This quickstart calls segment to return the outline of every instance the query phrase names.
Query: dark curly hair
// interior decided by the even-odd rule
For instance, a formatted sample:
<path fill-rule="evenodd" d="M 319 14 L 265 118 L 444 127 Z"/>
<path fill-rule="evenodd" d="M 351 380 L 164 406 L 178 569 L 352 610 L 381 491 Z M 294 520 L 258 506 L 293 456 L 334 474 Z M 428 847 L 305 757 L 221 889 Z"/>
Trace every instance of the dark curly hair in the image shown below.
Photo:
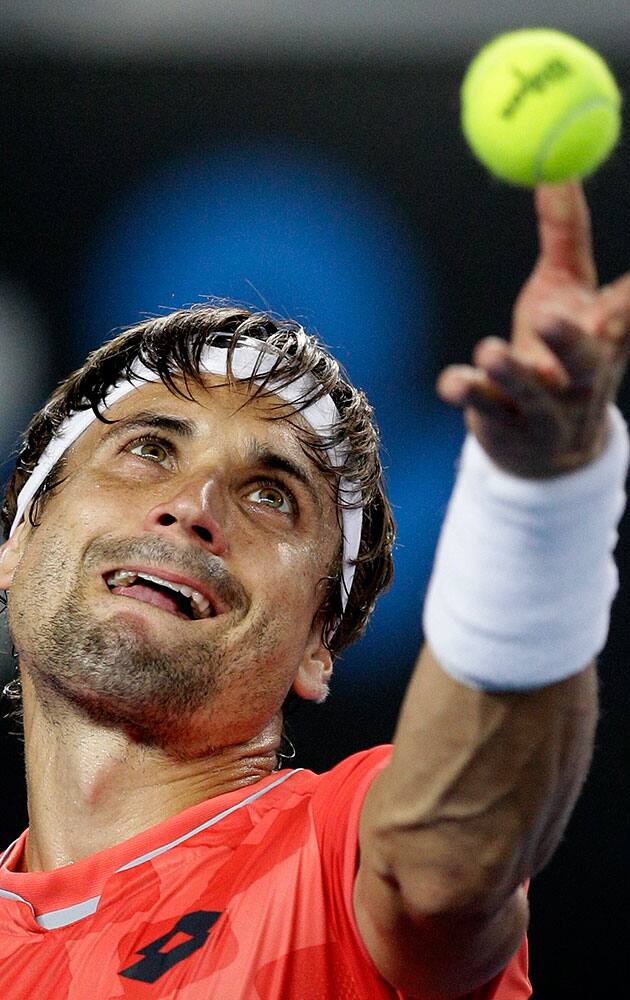
<path fill-rule="evenodd" d="M 338 364 L 322 344 L 297 323 L 238 306 L 221 304 L 194 306 L 132 326 L 90 354 L 84 365 L 61 383 L 42 409 L 33 417 L 22 438 L 15 466 L 6 490 L 1 513 L 4 530 L 7 536 L 16 514 L 17 497 L 52 437 L 71 413 L 91 407 L 99 420 L 107 420 L 100 412 L 109 391 L 117 381 L 129 377 L 133 363 L 139 359 L 175 394 L 190 399 L 190 384 L 204 384 L 199 360 L 206 345 L 228 347 L 228 384 L 242 382 L 232 374 L 232 354 L 243 338 L 254 338 L 271 346 L 275 359 L 271 369 L 262 377 L 254 370 L 248 383 L 248 402 L 309 374 L 315 384 L 292 406 L 299 411 L 328 393 L 334 402 L 341 417 L 326 438 L 301 427 L 297 428 L 302 448 L 327 479 L 335 493 L 338 510 L 349 502 L 338 488 L 342 476 L 359 486 L 363 508 L 363 528 L 352 588 L 343 616 L 341 600 L 341 550 L 330 568 L 319 613 L 323 615 L 325 643 L 334 656 L 361 636 L 379 594 L 389 585 L 393 570 L 394 525 L 390 506 L 385 494 L 379 452 L 379 437 L 372 410 L 363 392 L 352 386 Z M 37 491 L 28 516 L 35 527 L 52 492 L 62 487 L 65 463 L 63 456 Z M 343 443 L 347 451 L 344 465 L 332 469 L 326 452 Z M 279 404 L 283 416 L 287 407 Z"/>

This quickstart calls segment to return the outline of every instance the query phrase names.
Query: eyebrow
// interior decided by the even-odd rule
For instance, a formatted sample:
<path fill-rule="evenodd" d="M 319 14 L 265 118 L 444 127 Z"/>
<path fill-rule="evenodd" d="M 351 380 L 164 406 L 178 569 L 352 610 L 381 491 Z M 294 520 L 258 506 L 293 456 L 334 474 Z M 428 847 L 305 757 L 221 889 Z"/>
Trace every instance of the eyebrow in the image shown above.
<path fill-rule="evenodd" d="M 149 428 L 165 431 L 186 439 L 193 439 L 198 433 L 195 423 L 186 419 L 167 415 L 150 410 L 146 410 L 117 420 L 102 436 L 99 443 L 99 447 L 104 443 L 131 431 Z"/>
<path fill-rule="evenodd" d="M 198 436 L 198 429 L 194 421 L 149 410 L 145 410 L 119 419 L 101 436 L 98 447 L 132 431 L 149 428 L 165 431 L 184 439 L 191 440 Z M 270 470 L 283 472 L 297 481 L 303 486 L 320 514 L 324 511 L 321 498 L 313 483 L 313 475 L 293 459 L 272 449 L 251 437 L 247 442 L 245 461 L 253 465 L 263 466 Z"/>

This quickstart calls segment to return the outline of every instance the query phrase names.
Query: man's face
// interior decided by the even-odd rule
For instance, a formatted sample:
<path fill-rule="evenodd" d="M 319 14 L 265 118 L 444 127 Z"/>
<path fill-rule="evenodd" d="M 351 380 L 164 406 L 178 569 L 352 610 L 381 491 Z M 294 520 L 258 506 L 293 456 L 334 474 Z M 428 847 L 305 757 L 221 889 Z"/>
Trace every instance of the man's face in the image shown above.
<path fill-rule="evenodd" d="M 268 420 L 275 399 L 243 405 L 246 392 L 219 385 L 219 377 L 207 376 L 207 390 L 196 389 L 194 402 L 171 394 L 161 382 L 142 386 L 107 411 L 114 424 L 93 423 L 69 452 L 66 483 L 49 500 L 36 530 L 23 525 L 4 561 L 16 562 L 9 598 L 9 621 L 16 649 L 44 703 L 81 710 L 97 721 L 122 727 L 136 739 L 190 756 L 252 738 L 273 718 L 292 683 L 304 698 L 324 697 L 331 661 L 321 642 L 321 621 L 313 621 L 323 595 L 322 585 L 341 541 L 330 486 L 301 450 L 295 427 L 286 419 Z"/>

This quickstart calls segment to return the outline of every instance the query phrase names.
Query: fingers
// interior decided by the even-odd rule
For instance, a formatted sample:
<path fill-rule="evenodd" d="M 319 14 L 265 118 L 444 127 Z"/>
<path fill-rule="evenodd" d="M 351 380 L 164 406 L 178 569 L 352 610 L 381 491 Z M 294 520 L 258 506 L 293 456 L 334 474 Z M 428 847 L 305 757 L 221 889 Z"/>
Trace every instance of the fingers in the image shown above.
<path fill-rule="evenodd" d="M 625 275 L 595 295 L 584 293 L 584 303 L 580 310 L 580 302 L 572 302 L 563 295 L 558 295 L 539 310 L 533 321 L 535 336 L 552 352 L 569 376 L 573 390 L 579 390 L 594 384 L 599 374 L 608 372 L 616 383 L 623 372 L 630 339 L 630 275 Z"/>
<path fill-rule="evenodd" d="M 471 407 L 486 416 L 512 420 L 534 415 L 547 417 L 555 393 L 565 388 L 569 380 L 567 375 L 560 366 L 551 375 L 546 371 L 540 371 L 537 365 L 518 355 L 514 348 L 498 338 L 487 338 L 474 349 L 474 365 L 453 365 L 443 371 L 438 379 L 437 390 L 444 401 L 460 407 Z"/>
<path fill-rule="evenodd" d="M 540 253 L 538 267 L 564 273 L 567 277 L 593 290 L 597 284 L 597 276 L 593 253 L 589 210 L 581 186 L 577 181 L 559 185 L 541 185 L 536 190 L 535 201 L 537 209 Z"/>
<path fill-rule="evenodd" d="M 472 366 L 460 365 L 452 365 L 444 370 L 438 378 L 437 387 L 438 394 L 445 403 L 455 406 L 463 410 L 467 427 L 474 432 L 482 442 L 487 433 L 509 441 L 510 435 L 506 430 L 519 427 L 523 419 L 515 403 L 492 382 L 484 372 Z"/>
<path fill-rule="evenodd" d="M 573 395 L 589 391 L 593 388 L 602 369 L 602 346 L 593 338 L 586 335 L 576 327 L 566 322 L 558 322 L 556 325 L 540 332 L 541 337 L 561 363 L 568 376 L 567 390 Z"/>
<path fill-rule="evenodd" d="M 541 365 L 535 360 L 525 355 L 499 338 L 486 338 L 477 345 L 473 357 L 474 363 L 484 371 L 496 386 L 523 410 L 542 405 L 544 400 L 549 397 L 549 391 L 560 392 L 568 388 L 570 379 L 564 367 L 556 361 L 554 365 Z"/>
<path fill-rule="evenodd" d="M 472 365 L 452 366 L 444 371 L 438 382 L 438 392 L 445 401 L 460 407 L 471 406 L 484 413 L 519 413 L 535 420 L 538 415 L 545 417 L 558 401 L 586 401 L 591 394 L 611 397 L 623 374 L 630 346 L 630 275 L 626 275 L 598 294 L 567 288 L 559 291 L 540 308 L 531 311 L 531 336 L 518 338 L 512 345 L 496 337 L 483 339 L 475 348 Z"/>
<path fill-rule="evenodd" d="M 499 338 L 486 338 L 476 346 L 473 357 L 473 365 L 454 365 L 444 370 L 438 380 L 438 392 L 444 401 L 460 407 L 471 407 L 486 415 L 521 417 L 536 421 L 546 421 L 555 409 L 558 399 L 591 390 L 601 366 L 601 355 L 592 339 L 567 323 L 564 327 L 558 323 L 544 332 L 544 340 L 553 359 L 553 364 L 526 355 Z"/>
<path fill-rule="evenodd" d="M 612 343 L 622 343 L 628 340 L 630 333 L 630 274 L 626 274 L 607 286 L 601 289 L 596 303 L 593 309 L 594 314 L 593 323 L 599 333 Z"/>
<path fill-rule="evenodd" d="M 443 401 L 461 408 L 471 406 L 483 413 L 490 415 L 498 410 L 503 412 L 507 409 L 515 407 L 508 396 L 492 383 L 485 373 L 471 366 L 465 365 L 451 365 L 442 371 L 438 377 L 437 390 Z"/>

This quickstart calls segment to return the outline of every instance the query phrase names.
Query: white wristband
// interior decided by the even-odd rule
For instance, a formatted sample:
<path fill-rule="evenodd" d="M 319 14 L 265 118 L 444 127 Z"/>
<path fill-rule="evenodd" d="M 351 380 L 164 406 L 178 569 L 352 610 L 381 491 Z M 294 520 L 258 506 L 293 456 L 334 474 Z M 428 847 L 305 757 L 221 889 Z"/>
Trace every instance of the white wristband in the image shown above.
<path fill-rule="evenodd" d="M 629 444 L 627 427 L 616 406 L 609 406 L 609 437 L 602 455 L 580 470 L 547 480 L 524 479 L 504 472 L 490 459 L 472 434 L 466 438 L 458 475 L 440 538 L 424 611 L 425 637 L 442 667 L 456 679 L 469 686 L 491 691 L 535 688 L 558 681 L 582 670 L 602 650 L 607 638 L 611 605 L 619 582 L 612 554 L 617 540 L 616 528 L 625 505 L 624 484 L 628 466 Z"/>

